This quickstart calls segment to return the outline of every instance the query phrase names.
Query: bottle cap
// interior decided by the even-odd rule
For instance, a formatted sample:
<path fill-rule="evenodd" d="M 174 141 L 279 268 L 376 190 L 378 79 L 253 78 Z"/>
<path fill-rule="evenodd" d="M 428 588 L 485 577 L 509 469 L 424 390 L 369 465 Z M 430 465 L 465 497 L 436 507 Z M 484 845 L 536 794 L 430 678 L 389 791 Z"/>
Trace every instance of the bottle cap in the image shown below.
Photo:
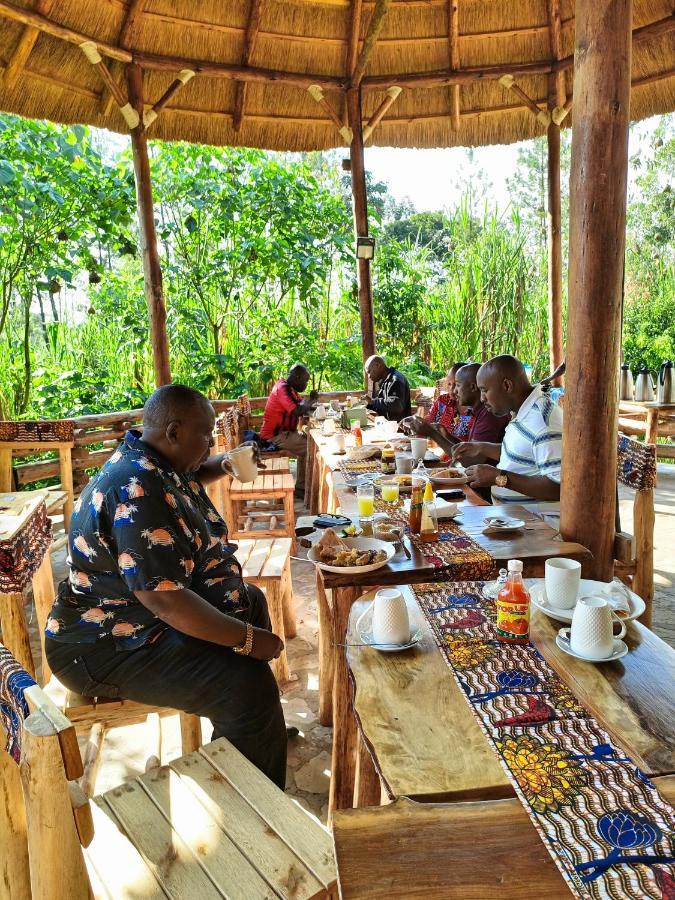
<path fill-rule="evenodd" d="M 508 572 L 515 572 L 522 573 L 523 569 L 523 565 L 522 561 L 516 559 L 508 560 Z"/>
<path fill-rule="evenodd" d="M 427 481 L 425 488 L 423 499 L 424 502 L 434 501 L 434 494 L 431 482 Z"/>

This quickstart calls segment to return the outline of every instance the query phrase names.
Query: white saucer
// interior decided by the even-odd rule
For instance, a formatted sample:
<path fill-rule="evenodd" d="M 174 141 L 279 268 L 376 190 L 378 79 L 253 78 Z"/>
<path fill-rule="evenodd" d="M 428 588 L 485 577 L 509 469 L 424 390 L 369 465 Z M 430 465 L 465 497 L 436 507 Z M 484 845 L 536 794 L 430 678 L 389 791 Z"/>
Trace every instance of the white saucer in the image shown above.
<path fill-rule="evenodd" d="M 404 644 L 379 644 L 375 643 L 370 628 L 365 628 L 359 631 L 359 637 L 362 641 L 364 645 L 370 646 L 379 651 L 389 653 L 402 651 L 414 647 L 419 643 L 421 636 L 421 630 L 418 630 L 411 635 L 410 641 Z"/>
<path fill-rule="evenodd" d="M 567 609 L 556 607 L 549 603 L 545 591 L 545 582 L 542 578 L 529 588 L 532 605 L 539 610 L 555 620 L 571 624 L 574 607 Z M 628 590 L 631 611 L 628 616 L 616 617 L 625 622 L 631 621 L 642 615 L 646 608 L 644 600 L 632 591 Z M 606 583 L 582 578 L 580 582 L 579 596 L 589 596 L 595 593 L 602 596 L 603 592 L 602 588 L 606 587 Z"/>
<path fill-rule="evenodd" d="M 485 521 L 485 528 L 483 529 L 483 533 L 494 533 L 498 534 L 502 533 L 506 533 L 521 529 L 525 526 L 525 522 L 522 520 L 511 518 L 504 520 L 504 524 L 492 524 L 488 521 L 489 517 Z"/>
<path fill-rule="evenodd" d="M 603 663 L 615 661 L 625 656 L 628 652 L 628 648 L 624 641 L 619 639 L 613 639 L 613 646 L 614 649 L 612 655 L 603 659 L 594 659 L 575 653 L 571 648 L 570 644 L 563 638 L 559 632 L 556 636 L 556 643 L 559 649 L 569 655 L 582 660 L 593 663 Z"/>

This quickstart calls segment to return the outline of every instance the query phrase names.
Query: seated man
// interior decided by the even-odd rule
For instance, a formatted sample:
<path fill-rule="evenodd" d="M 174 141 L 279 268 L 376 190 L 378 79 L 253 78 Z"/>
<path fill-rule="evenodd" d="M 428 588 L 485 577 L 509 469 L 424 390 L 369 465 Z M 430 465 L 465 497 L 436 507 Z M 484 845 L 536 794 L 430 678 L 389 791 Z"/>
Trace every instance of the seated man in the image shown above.
<path fill-rule="evenodd" d="M 455 389 L 457 373 L 462 366 L 467 364 L 463 362 L 459 362 L 452 365 L 447 374 L 445 385 L 445 391 L 439 394 L 424 420 L 434 426 L 443 428 L 448 432 L 452 432 L 452 428 L 459 417 L 460 411 Z"/>
<path fill-rule="evenodd" d="M 167 385 L 156 390 L 144 405 L 143 432 L 129 431 L 121 445 L 86 487 L 76 505 L 69 529 L 69 578 L 61 583 L 46 626 L 45 652 L 53 672 L 66 687 L 85 696 L 118 697 L 158 706 L 171 707 L 211 719 L 214 738 L 226 736 L 243 754 L 283 790 L 285 781 L 287 737 L 277 684 L 268 663 L 283 650 L 283 642 L 272 632 L 265 597 L 257 587 L 245 584 L 224 522 L 207 497 L 204 486 L 227 472 L 227 455 L 210 456 L 215 418 L 211 404 L 201 393 L 181 385 Z"/>
<path fill-rule="evenodd" d="M 494 358 L 480 367 L 476 379 L 483 403 L 496 416 L 514 415 L 506 428 L 502 444 L 484 441 L 457 445 L 453 450 L 453 460 L 470 458 L 477 453 L 489 460 L 494 460 L 498 465 L 480 464 L 472 466 L 466 470 L 471 487 L 481 488 L 490 487 L 494 503 L 536 503 L 540 501 L 560 501 L 562 431 L 562 410 L 545 395 L 540 386 L 531 386 L 522 363 L 512 356 L 503 355 Z"/>
<path fill-rule="evenodd" d="M 406 428 L 416 434 L 430 438 L 451 454 L 456 445 L 462 442 L 485 442 L 500 444 L 509 420 L 508 416 L 499 417 L 490 412 L 481 399 L 481 393 L 477 386 L 476 379 L 481 366 L 475 362 L 464 366 L 456 373 L 455 394 L 459 407 L 466 408 L 468 420 L 465 436 L 458 437 L 450 430 L 434 426 L 419 417 L 412 417 L 404 421 Z"/>
<path fill-rule="evenodd" d="M 268 398 L 265 407 L 260 437 L 275 444 L 280 449 L 288 451 L 289 455 L 297 459 L 296 492 L 301 495 L 304 491 L 304 482 L 307 451 L 307 435 L 298 432 L 297 428 L 300 417 L 309 414 L 314 406 L 317 393 L 312 391 L 308 400 L 303 400 L 300 395 L 306 388 L 310 379 L 310 373 L 303 365 L 295 364 L 290 369 L 285 379 L 278 380 Z"/>
<path fill-rule="evenodd" d="M 391 421 L 398 421 L 411 415 L 411 407 L 410 390 L 408 382 L 404 375 L 392 367 L 389 367 L 381 356 L 372 356 L 365 362 L 365 371 L 369 380 L 373 382 L 379 382 L 379 388 L 377 394 L 374 398 L 366 393 L 365 398 L 367 408 Z"/>

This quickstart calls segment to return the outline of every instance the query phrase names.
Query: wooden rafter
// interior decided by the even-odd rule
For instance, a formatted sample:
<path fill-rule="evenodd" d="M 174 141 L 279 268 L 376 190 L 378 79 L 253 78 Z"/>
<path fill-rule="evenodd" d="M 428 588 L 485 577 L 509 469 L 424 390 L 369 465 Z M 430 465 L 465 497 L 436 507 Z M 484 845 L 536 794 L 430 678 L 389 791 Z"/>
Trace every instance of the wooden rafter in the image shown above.
<path fill-rule="evenodd" d="M 448 28 L 449 56 L 450 68 L 454 70 L 458 70 L 460 66 L 459 31 L 458 14 L 458 6 L 459 0 L 448 0 Z M 450 107 L 451 123 L 453 130 L 458 131 L 460 122 L 460 87 L 457 83 L 450 86 Z"/>
<path fill-rule="evenodd" d="M 560 11 L 560 0 L 547 0 L 549 27 L 549 39 L 551 52 L 554 62 L 560 60 L 562 56 L 562 25 Z M 554 99 L 553 108 L 563 108 L 566 101 L 565 78 L 563 71 L 558 71 L 551 76 L 552 86 L 552 94 Z"/>
<path fill-rule="evenodd" d="M 351 75 L 350 86 L 355 87 L 359 86 L 363 78 L 368 62 L 378 40 L 386 15 L 392 0 L 377 0 L 371 17 L 369 21 L 368 28 L 361 50 Z"/>
<path fill-rule="evenodd" d="M 353 135 L 350 127 L 342 122 L 338 114 L 325 97 L 321 88 L 319 85 L 312 85 L 307 89 L 310 95 L 326 112 L 347 144 L 351 144 Z"/>
<path fill-rule="evenodd" d="M 130 129 L 136 128 L 139 123 L 139 116 L 133 106 L 128 102 L 121 89 L 115 81 L 109 69 L 98 50 L 96 44 L 91 41 L 80 43 L 80 48 L 87 59 L 97 71 L 100 77 L 108 89 L 114 101 L 118 106 Z"/>
<path fill-rule="evenodd" d="M 532 98 L 515 83 L 515 78 L 511 75 L 504 75 L 499 79 L 499 83 L 505 88 L 514 92 L 522 100 L 525 105 L 546 128 L 551 122 L 551 116 L 548 110 L 541 109 Z"/>
<path fill-rule="evenodd" d="M 147 4 L 147 0 L 130 0 L 120 31 L 118 39 L 118 43 L 120 47 L 127 49 L 131 46 L 140 18 Z M 109 115 L 114 101 L 112 93 L 104 93 L 101 100 L 101 108 L 104 116 Z"/>
<path fill-rule="evenodd" d="M 351 8 L 350 27 L 345 68 L 346 74 L 348 79 L 352 78 L 357 64 L 360 38 L 362 17 L 362 0 L 352 0 Z"/>
<path fill-rule="evenodd" d="M 180 88 L 191 80 L 196 73 L 192 70 L 186 69 L 181 71 L 158 100 L 152 106 L 145 108 L 143 116 L 143 124 L 147 130 L 157 118 L 159 114 L 167 105 Z"/>
<path fill-rule="evenodd" d="M 244 42 L 244 50 L 242 56 L 242 64 L 247 67 L 250 63 L 255 49 L 259 31 L 262 11 L 262 0 L 251 0 L 249 15 Z M 233 118 L 232 122 L 234 131 L 239 132 L 243 120 L 247 87 L 245 82 L 239 81 L 237 85 Z"/>
<path fill-rule="evenodd" d="M 397 86 L 393 86 L 387 89 L 385 97 L 366 125 L 363 130 L 363 141 L 364 143 L 371 137 L 374 130 L 382 120 L 386 113 L 396 100 L 403 90 Z"/>
<path fill-rule="evenodd" d="M 30 25 L 25 27 L 0 79 L 3 86 L 8 89 L 14 87 L 24 66 L 27 61 L 40 33 L 39 29 Z M 35 7 L 37 12 L 46 15 L 50 12 L 55 0 L 37 0 Z"/>

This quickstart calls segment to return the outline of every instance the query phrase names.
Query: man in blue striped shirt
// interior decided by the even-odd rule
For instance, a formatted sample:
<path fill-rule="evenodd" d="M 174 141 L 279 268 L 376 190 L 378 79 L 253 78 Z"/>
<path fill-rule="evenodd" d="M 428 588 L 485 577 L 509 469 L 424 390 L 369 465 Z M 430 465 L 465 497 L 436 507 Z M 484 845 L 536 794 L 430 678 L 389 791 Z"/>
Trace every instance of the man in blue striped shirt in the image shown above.
<path fill-rule="evenodd" d="M 491 488 L 493 503 L 537 503 L 560 500 L 561 455 L 562 445 L 562 410 L 546 396 L 540 386 L 531 386 L 522 363 L 512 356 L 503 355 L 494 358 L 481 366 L 476 381 L 481 393 L 481 399 L 491 413 L 497 416 L 512 414 L 512 419 L 506 429 L 502 444 L 477 443 L 473 442 L 458 445 L 453 452 L 454 460 L 480 455 L 484 458 L 496 461 L 498 465 L 482 464 L 469 467 L 467 473 L 471 487 Z"/>

